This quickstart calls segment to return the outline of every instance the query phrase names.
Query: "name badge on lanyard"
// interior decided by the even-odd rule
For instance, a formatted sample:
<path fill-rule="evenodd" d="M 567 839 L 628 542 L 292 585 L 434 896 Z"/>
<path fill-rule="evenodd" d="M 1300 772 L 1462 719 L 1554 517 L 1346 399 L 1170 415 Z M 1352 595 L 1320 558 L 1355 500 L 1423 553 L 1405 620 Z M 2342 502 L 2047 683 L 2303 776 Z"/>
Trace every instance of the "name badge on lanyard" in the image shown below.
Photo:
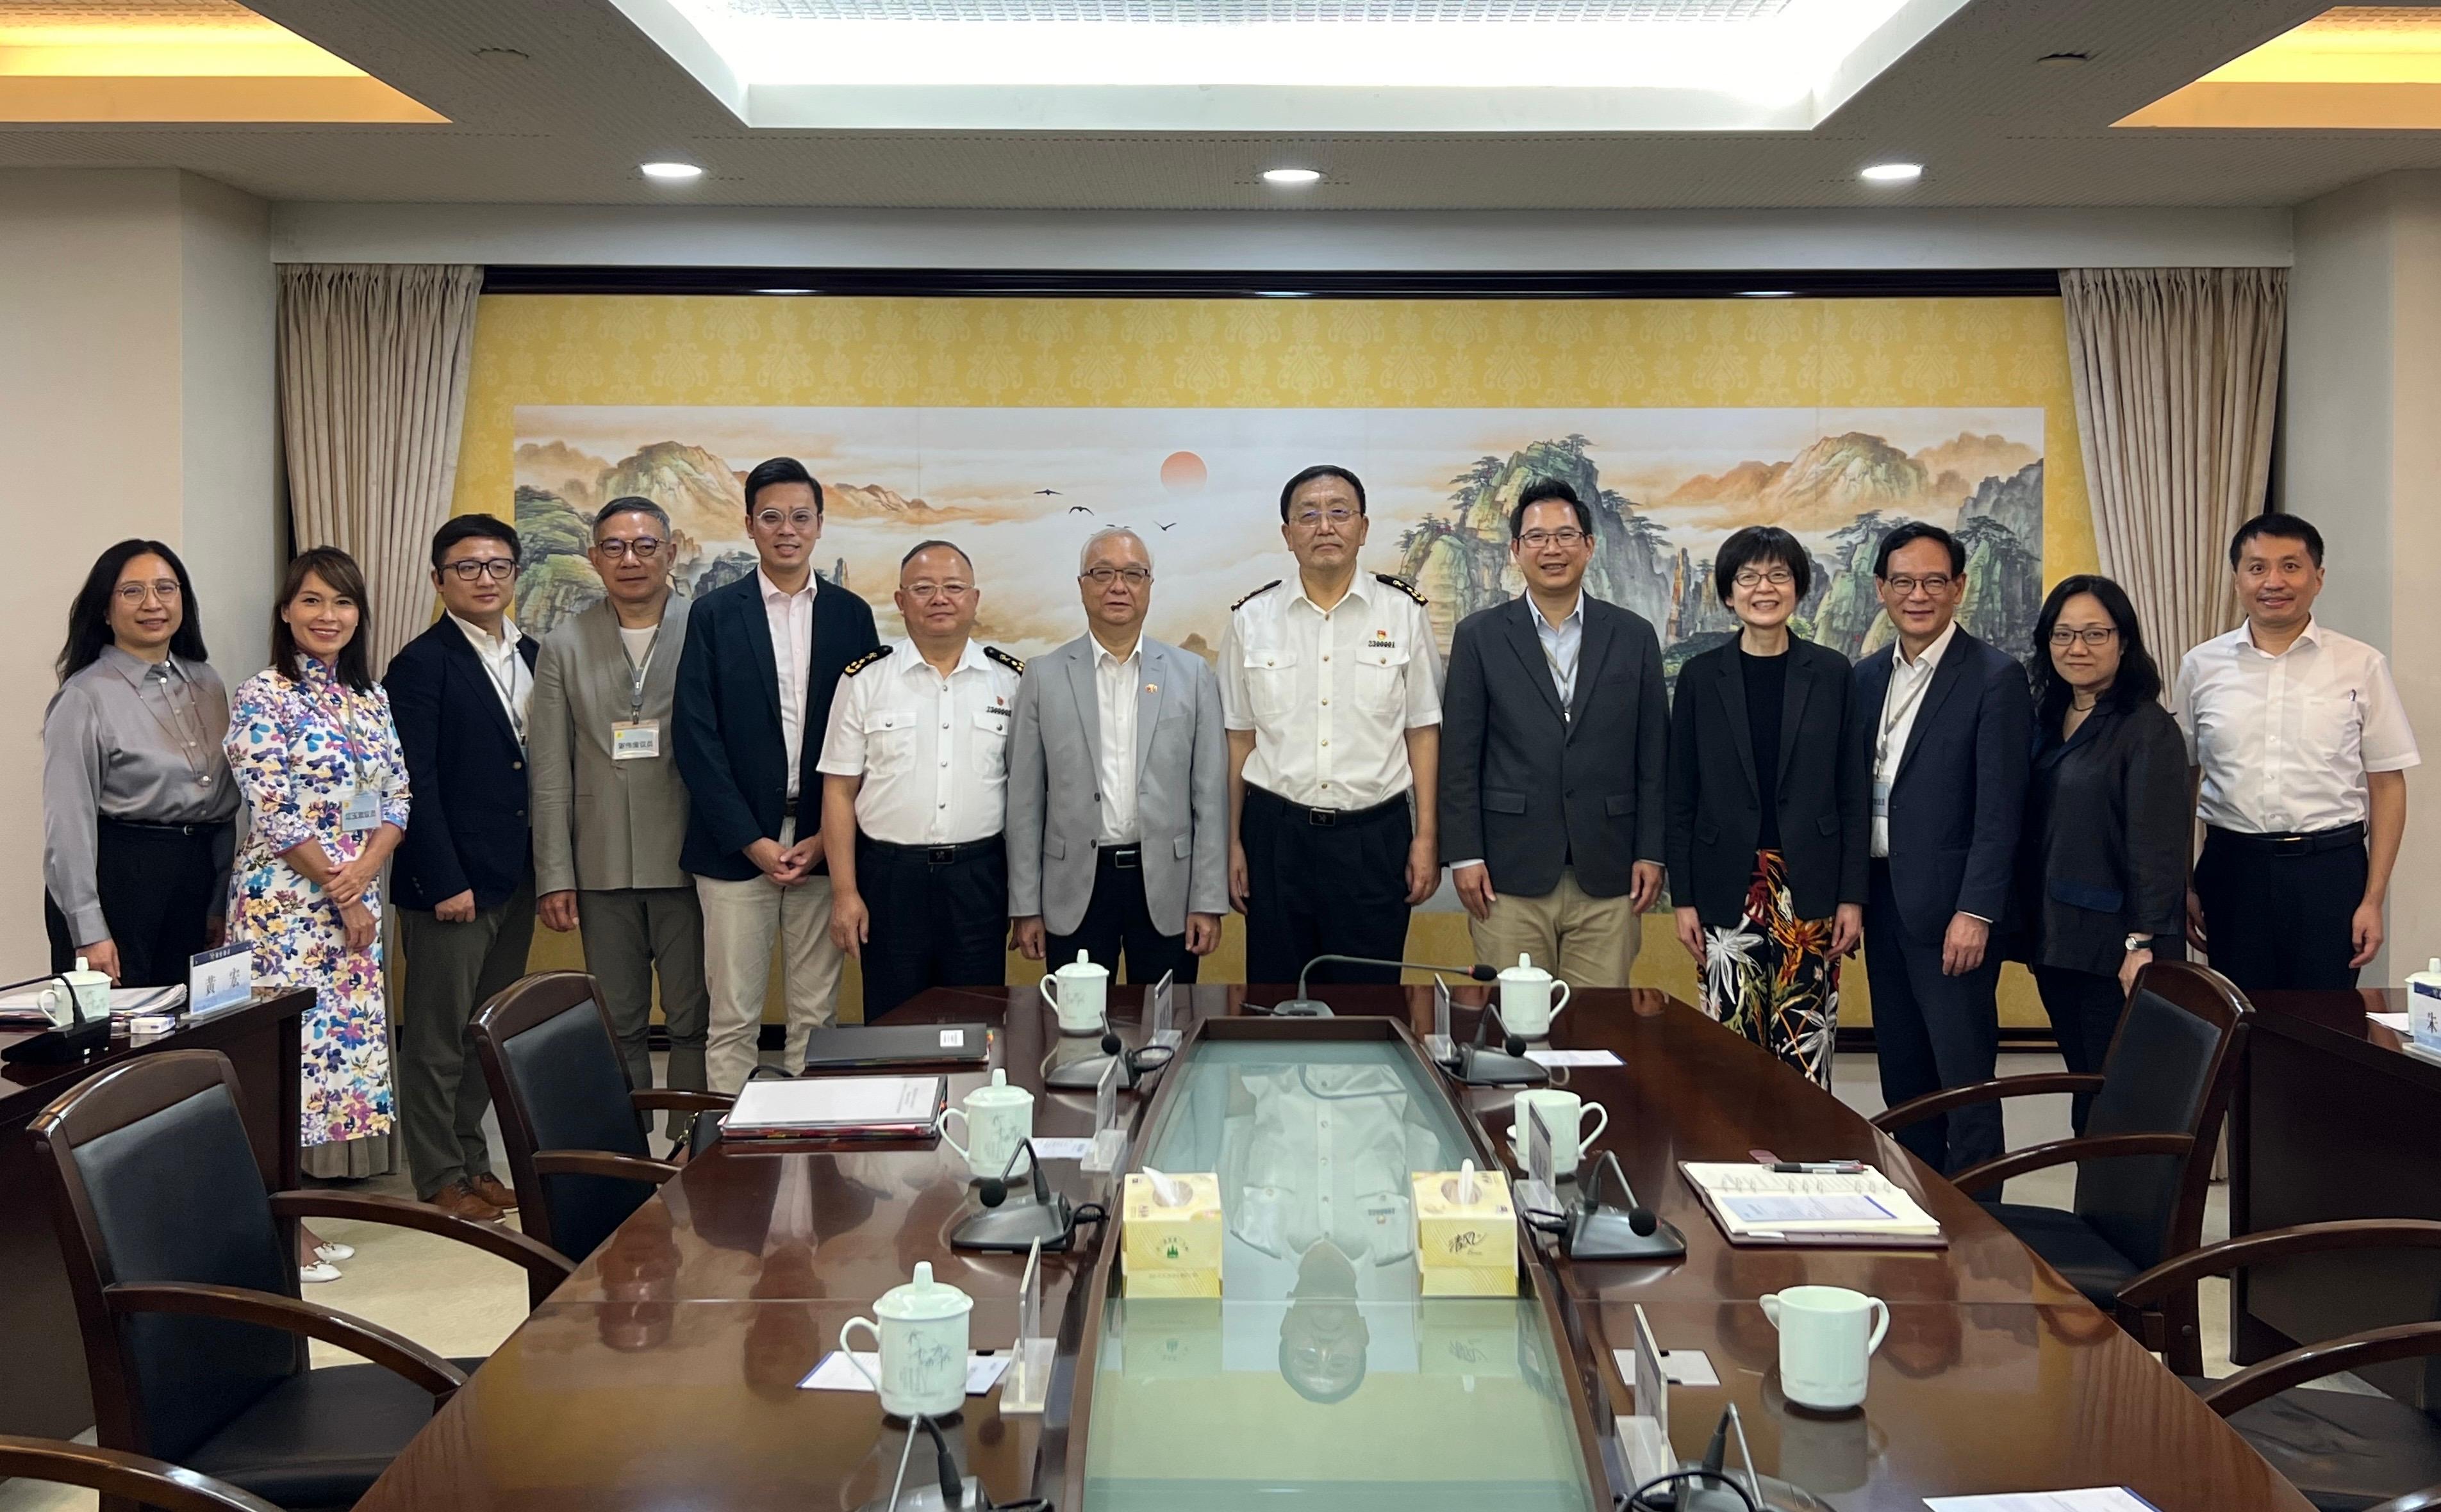
<path fill-rule="evenodd" d="M 381 823 L 381 795 L 376 791 L 359 788 L 352 792 L 344 803 L 341 818 L 342 830 L 349 832 L 364 832 L 374 828 Z"/>
<path fill-rule="evenodd" d="M 1871 814 L 1872 818 L 1888 819 L 1889 815 L 1890 798 L 1892 785 L 1890 780 L 1877 779 L 1872 783 Z"/>
<path fill-rule="evenodd" d="M 660 727 L 658 719 L 626 720 L 612 723 L 612 754 L 614 761 L 655 759 L 660 755 Z"/>

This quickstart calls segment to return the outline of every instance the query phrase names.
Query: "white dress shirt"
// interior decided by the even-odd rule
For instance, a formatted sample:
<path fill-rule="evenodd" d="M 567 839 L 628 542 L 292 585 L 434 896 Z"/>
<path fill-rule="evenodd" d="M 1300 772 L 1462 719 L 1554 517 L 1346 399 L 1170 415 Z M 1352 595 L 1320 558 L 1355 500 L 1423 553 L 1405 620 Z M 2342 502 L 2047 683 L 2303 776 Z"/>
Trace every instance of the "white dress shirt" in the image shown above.
<path fill-rule="evenodd" d="M 1909 661 L 1901 645 L 1893 645 L 1891 675 L 1875 728 L 1872 814 L 1871 821 L 1870 855 L 1886 859 L 1890 853 L 1887 796 L 1908 747 L 1913 725 L 1943 656 L 1953 641 L 1958 628 L 1954 620 L 1919 657 Z"/>
<path fill-rule="evenodd" d="M 2186 740 L 2190 763 L 2203 770 L 2197 816 L 2213 827 L 2249 834 L 2318 833 L 2368 819 L 2367 773 L 2405 770 L 2421 760 L 2385 657 L 2371 646 L 2310 621 L 2287 650 L 2275 656 L 2258 649 L 2247 625 L 2197 645 L 2181 659 L 2172 707 Z"/>
<path fill-rule="evenodd" d="M 1584 597 L 1581 589 L 1569 612 L 1555 626 L 1528 601 L 1536 632 L 1564 715 L 1571 709 L 1575 683 L 1580 664 L 1584 623 Z"/>
<path fill-rule="evenodd" d="M 1407 1089 L 1394 1072 L 1380 1066 L 1316 1064 L 1287 1071 L 1249 1071 L 1238 1081 L 1251 1110 L 1230 1116 L 1224 1132 L 1221 1163 L 1222 1204 L 1231 1234 L 1260 1253 L 1292 1260 L 1326 1240 L 1361 1266 L 1396 1264 L 1413 1255 L 1415 1236 L 1410 1175 L 1427 1168 L 1437 1144 L 1410 1108 Z"/>
<path fill-rule="evenodd" d="M 814 602 L 818 581 L 809 573 L 805 586 L 793 594 L 784 591 L 758 567 L 757 577 L 774 654 L 778 699 L 787 761 L 787 798 L 799 799 L 801 761 L 814 621 Z"/>
<path fill-rule="evenodd" d="M 533 685 L 533 676 L 516 647 L 523 637 L 513 621 L 503 619 L 501 636 L 495 637 L 452 612 L 449 617 L 458 624 L 479 657 L 522 747 L 526 738 L 526 718 Z"/>
<path fill-rule="evenodd" d="M 1097 714 L 1100 827 L 1095 840 L 1100 847 L 1124 846 L 1138 844 L 1136 740 L 1139 690 L 1142 682 L 1142 640 L 1140 635 L 1124 658 L 1115 657 L 1096 639 L 1094 654 Z"/>
<path fill-rule="evenodd" d="M 1243 768 L 1244 781 L 1296 804 L 1342 810 L 1366 809 L 1402 795 L 1414 784 L 1405 744 L 1406 731 L 1440 724 L 1440 670 L 1432 627 L 1423 603 L 1363 570 L 1329 612 L 1316 606 L 1294 581 L 1258 592 L 1233 610 L 1219 661 L 1226 729 L 1255 731 L 1256 745 Z"/>
<path fill-rule="evenodd" d="M 841 676 L 818 767 L 822 773 L 864 778 L 855 802 L 859 830 L 874 840 L 901 845 L 955 845 L 990 838 L 1004 829 L 1007 745 L 1020 673 L 986 656 L 984 646 L 969 639 L 953 671 L 946 677 L 928 664 L 908 638 L 885 642 L 887 655 Z"/>

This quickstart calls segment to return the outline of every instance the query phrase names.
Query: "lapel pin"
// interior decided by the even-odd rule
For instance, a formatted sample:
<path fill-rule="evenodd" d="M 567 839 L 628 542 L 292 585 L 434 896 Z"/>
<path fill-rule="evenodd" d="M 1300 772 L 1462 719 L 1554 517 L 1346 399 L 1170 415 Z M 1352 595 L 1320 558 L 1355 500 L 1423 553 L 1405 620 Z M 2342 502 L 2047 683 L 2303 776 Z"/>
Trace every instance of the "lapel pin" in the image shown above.
<path fill-rule="evenodd" d="M 1159 684 L 1149 682 L 1144 685 L 1144 692 L 1147 693 L 1157 693 L 1159 691 Z"/>

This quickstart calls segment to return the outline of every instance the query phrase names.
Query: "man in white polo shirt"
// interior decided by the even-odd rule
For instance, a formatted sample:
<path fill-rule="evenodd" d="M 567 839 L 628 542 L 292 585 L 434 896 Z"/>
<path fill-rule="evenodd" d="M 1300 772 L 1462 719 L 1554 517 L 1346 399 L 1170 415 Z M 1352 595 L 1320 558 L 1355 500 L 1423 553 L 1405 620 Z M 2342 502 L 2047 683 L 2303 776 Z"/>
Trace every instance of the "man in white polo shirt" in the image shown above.
<path fill-rule="evenodd" d="M 2243 524 L 2229 553 L 2247 623 L 2187 652 L 2177 681 L 2173 707 L 2186 739 L 2206 837 L 2189 898 L 2189 936 L 2241 990 L 2350 988 L 2384 942 L 2383 906 L 2406 821 L 2406 770 L 2421 759 L 2385 658 L 2377 649 L 2316 623 L 2310 611 L 2323 583 L 2323 541 L 2314 526 L 2291 514 L 2263 513 Z"/>

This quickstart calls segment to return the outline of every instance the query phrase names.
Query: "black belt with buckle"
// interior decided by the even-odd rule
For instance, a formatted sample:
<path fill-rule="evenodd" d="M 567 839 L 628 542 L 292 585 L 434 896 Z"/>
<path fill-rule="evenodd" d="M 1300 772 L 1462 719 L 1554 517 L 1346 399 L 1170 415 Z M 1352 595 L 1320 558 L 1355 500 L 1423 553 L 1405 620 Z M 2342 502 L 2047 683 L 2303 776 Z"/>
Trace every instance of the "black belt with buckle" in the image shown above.
<path fill-rule="evenodd" d="M 230 828 L 230 820 L 175 823 L 168 823 L 118 819 L 103 816 L 97 818 L 97 829 L 117 831 L 136 836 L 165 837 L 192 837 L 208 836 Z"/>
<path fill-rule="evenodd" d="M 789 798 L 784 801 L 784 819 L 796 819 L 799 814 L 799 800 L 795 798 Z"/>
<path fill-rule="evenodd" d="M 949 865 L 1002 852 L 1005 849 L 1003 837 L 995 836 L 982 840 L 944 845 L 905 845 L 861 837 L 860 844 L 886 856 L 911 858 L 921 857 L 926 864 L 932 866 Z"/>
<path fill-rule="evenodd" d="M 1140 870 L 1142 851 L 1139 844 L 1097 848 L 1097 864 L 1119 870 Z"/>
<path fill-rule="evenodd" d="M 2249 852 L 2296 856 L 2363 846 L 2368 827 L 2360 821 L 2319 832 L 2247 833 L 2208 826 L 2207 838 Z"/>
<path fill-rule="evenodd" d="M 1259 798 L 1282 808 L 1291 819 L 1317 827 L 1355 827 L 1385 819 L 1406 811 L 1409 798 L 1403 793 L 1368 807 L 1358 809 L 1340 809 L 1311 806 L 1293 802 L 1265 789 L 1249 784 L 1247 791 L 1250 801 Z"/>

